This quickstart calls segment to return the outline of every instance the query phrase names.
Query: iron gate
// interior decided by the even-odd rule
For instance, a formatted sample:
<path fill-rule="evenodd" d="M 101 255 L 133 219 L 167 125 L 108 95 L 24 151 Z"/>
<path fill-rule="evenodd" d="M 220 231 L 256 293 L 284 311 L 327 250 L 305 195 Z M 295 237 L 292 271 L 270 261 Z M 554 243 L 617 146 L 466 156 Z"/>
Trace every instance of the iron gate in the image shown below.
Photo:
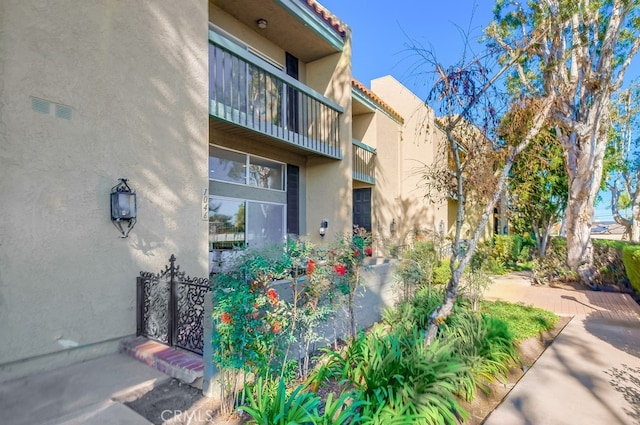
<path fill-rule="evenodd" d="M 202 355 L 204 343 L 204 306 L 205 298 L 210 292 L 209 278 L 192 278 L 188 276 L 175 265 L 176 258 L 172 254 L 169 260 L 170 264 L 164 270 L 157 274 L 141 271 L 137 281 L 137 334 L 171 346 L 178 347 Z"/>

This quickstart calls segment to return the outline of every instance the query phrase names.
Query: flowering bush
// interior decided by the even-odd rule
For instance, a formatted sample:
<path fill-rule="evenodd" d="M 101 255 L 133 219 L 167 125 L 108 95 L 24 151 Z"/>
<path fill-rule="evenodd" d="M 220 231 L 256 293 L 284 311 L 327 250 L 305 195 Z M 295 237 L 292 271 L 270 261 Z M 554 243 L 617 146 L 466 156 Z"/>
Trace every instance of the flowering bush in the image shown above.
<path fill-rule="evenodd" d="M 360 283 L 363 266 L 364 255 L 366 252 L 366 248 L 370 243 L 370 236 L 365 229 L 355 226 L 352 234 L 346 234 L 335 242 L 330 248 L 327 254 L 327 262 L 331 269 L 330 279 L 334 288 L 346 297 L 346 305 L 349 317 L 349 332 L 351 336 L 355 336 L 357 331 L 356 326 L 354 306 L 354 299 L 355 293 Z"/>
<path fill-rule="evenodd" d="M 257 252 L 247 251 L 224 273 L 215 275 L 212 281 L 213 295 L 213 333 L 212 337 L 213 361 L 222 373 L 222 395 L 223 411 L 230 413 L 236 403 L 238 376 L 247 373 L 262 374 L 280 366 L 280 362 L 285 345 L 282 329 L 286 327 L 290 317 L 286 303 L 282 302 L 273 286 L 273 281 L 288 276 L 290 265 L 289 259 L 282 250 L 276 250 Z"/>
<path fill-rule="evenodd" d="M 247 250 L 232 264 L 227 267 L 225 272 L 215 275 L 213 279 L 213 361 L 221 372 L 223 411 L 229 413 L 237 401 L 239 375 L 248 373 L 258 376 L 281 375 L 287 367 L 286 363 L 291 356 L 291 350 L 303 347 L 302 357 L 303 361 L 298 370 L 300 377 L 305 378 L 309 367 L 309 352 L 312 344 L 321 339 L 316 329 L 332 315 L 333 307 L 330 303 L 323 303 L 322 299 L 331 299 L 332 295 L 328 294 L 332 289 L 326 262 L 312 259 L 321 256 L 309 243 L 290 242 L 286 246 L 268 250 Z M 291 288 L 291 298 L 283 299 L 273 285 L 276 280 L 289 280 Z M 284 288 L 285 283 L 280 283 L 280 288 Z M 346 274 L 346 265 L 342 274 Z"/>

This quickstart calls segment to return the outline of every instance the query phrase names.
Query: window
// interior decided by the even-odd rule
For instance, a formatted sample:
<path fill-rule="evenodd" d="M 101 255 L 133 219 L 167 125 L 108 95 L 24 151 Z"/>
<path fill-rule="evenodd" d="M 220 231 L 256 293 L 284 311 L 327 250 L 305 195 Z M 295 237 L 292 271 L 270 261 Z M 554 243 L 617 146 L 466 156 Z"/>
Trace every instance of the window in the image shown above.
<path fill-rule="evenodd" d="M 209 197 L 209 239 L 212 249 L 225 249 L 242 248 L 246 246 L 245 226 L 246 216 L 246 201 Z"/>
<path fill-rule="evenodd" d="M 272 244 L 279 244 L 284 242 L 284 233 L 285 205 L 260 202 L 255 202 L 247 201 L 247 245 L 253 247 L 260 247 Z"/>
<path fill-rule="evenodd" d="M 212 195 L 209 199 L 209 233 L 210 251 L 237 249 L 249 246 L 256 247 L 284 242 L 287 208 L 287 195 L 285 190 L 286 164 L 275 161 L 210 145 L 209 170 L 209 177 L 214 183 L 210 192 Z M 237 185 L 242 185 L 246 187 L 241 189 Z"/>
<path fill-rule="evenodd" d="M 250 201 L 218 197 L 209 197 L 209 232 L 210 250 L 220 250 L 244 248 L 248 246 L 255 247 L 260 247 L 272 244 L 278 244 L 284 242 L 285 205 L 281 204 Z"/>
<path fill-rule="evenodd" d="M 212 180 L 216 180 L 244 184 L 246 183 L 246 155 L 231 151 L 220 149 L 212 146 L 210 147 L 209 168 L 209 178 Z"/>
<path fill-rule="evenodd" d="M 283 180 L 284 165 L 276 162 L 256 157 L 250 157 L 249 170 L 249 185 L 261 188 L 284 190 L 284 178 Z"/>
<path fill-rule="evenodd" d="M 234 183 L 266 189 L 270 189 L 284 191 L 285 187 L 284 176 L 285 178 L 285 164 L 255 156 L 249 155 L 220 148 L 214 146 L 210 146 L 209 169 L 209 179 L 214 180 Z"/>

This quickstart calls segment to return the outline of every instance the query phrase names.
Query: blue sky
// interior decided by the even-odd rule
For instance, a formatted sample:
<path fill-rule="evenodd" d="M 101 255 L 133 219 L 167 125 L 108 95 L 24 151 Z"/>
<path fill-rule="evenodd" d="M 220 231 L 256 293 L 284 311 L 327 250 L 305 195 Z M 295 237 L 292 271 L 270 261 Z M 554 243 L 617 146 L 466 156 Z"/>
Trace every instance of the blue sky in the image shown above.
<path fill-rule="evenodd" d="M 392 75 L 421 98 L 426 98 L 433 80 L 416 72 L 416 66 L 419 62 L 418 56 L 408 48 L 412 41 L 434 51 L 438 61 L 445 67 L 457 63 L 464 48 L 464 42 L 468 37 L 470 51 L 480 52 L 482 47 L 474 42 L 481 36 L 483 30 L 493 17 L 492 10 L 494 4 L 493 0 L 396 0 L 392 2 L 383 2 L 379 0 L 318 0 L 321 4 L 347 24 L 352 29 L 353 59 L 353 76 L 370 88 L 370 80 L 387 75 Z M 610 211 L 606 199 L 596 207 L 595 220 L 611 220 Z M 640 58 L 636 57 L 626 75 L 625 81 L 640 77 Z M 607 199 L 607 194 L 601 194 Z"/>

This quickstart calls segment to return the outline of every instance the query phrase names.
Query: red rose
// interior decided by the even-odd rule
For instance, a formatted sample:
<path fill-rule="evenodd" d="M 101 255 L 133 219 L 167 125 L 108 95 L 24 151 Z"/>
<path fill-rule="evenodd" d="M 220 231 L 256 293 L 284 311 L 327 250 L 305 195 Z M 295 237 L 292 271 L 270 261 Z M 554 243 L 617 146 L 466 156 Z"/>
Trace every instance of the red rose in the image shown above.
<path fill-rule="evenodd" d="M 307 273 L 308 275 L 312 274 L 315 270 L 315 264 L 314 260 L 310 259 L 309 261 L 308 259 L 307 269 Z"/>
<path fill-rule="evenodd" d="M 276 321 L 272 326 L 272 333 L 276 334 L 281 332 L 280 331 L 282 330 L 280 322 Z"/>
<path fill-rule="evenodd" d="M 273 305 L 276 305 L 278 302 L 278 297 L 277 293 L 273 288 L 269 288 L 266 293 L 267 296 L 270 300 Z"/>
<path fill-rule="evenodd" d="M 365 250 L 365 255 L 368 256 L 372 256 L 372 249 L 371 247 L 367 247 Z"/>
<path fill-rule="evenodd" d="M 333 268 L 336 273 L 341 276 L 344 276 L 346 273 L 346 268 L 344 265 L 340 264 L 336 264 Z"/>
<path fill-rule="evenodd" d="M 223 312 L 221 316 L 221 321 L 224 323 L 229 324 L 232 322 L 232 318 L 230 314 L 226 312 Z"/>
<path fill-rule="evenodd" d="M 354 250 L 354 255 L 356 258 L 360 257 L 360 251 L 357 249 Z"/>

